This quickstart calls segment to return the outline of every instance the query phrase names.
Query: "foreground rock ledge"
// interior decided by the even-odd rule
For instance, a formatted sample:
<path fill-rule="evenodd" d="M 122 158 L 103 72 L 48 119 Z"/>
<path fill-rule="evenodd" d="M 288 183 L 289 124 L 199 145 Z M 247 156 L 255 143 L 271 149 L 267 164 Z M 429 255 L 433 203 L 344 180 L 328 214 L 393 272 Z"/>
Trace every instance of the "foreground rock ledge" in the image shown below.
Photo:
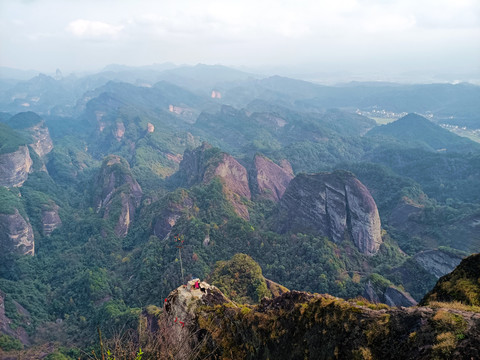
<path fill-rule="evenodd" d="M 187 285 L 174 290 L 165 300 L 164 310 L 159 314 L 148 317 L 149 329 L 162 339 L 166 346 L 165 350 L 176 354 L 176 359 L 187 359 L 194 355 L 200 358 L 221 359 L 427 359 L 437 358 L 470 359 L 480 357 L 480 313 L 443 308 L 418 307 L 406 308 L 390 308 L 384 304 L 376 305 L 354 301 L 347 301 L 328 295 L 311 294 L 303 292 L 291 291 L 272 299 L 263 299 L 259 305 L 247 306 L 236 304 L 229 300 L 214 286 L 201 281 L 199 289 L 193 289 L 194 281 L 190 281 Z"/>

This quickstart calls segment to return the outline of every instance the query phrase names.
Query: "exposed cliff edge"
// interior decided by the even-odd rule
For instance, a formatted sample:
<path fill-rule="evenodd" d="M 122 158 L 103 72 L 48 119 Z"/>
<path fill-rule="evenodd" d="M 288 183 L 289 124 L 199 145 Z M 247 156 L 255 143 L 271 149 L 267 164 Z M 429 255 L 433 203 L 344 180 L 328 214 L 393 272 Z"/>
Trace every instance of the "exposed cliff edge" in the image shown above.
<path fill-rule="evenodd" d="M 44 120 L 36 113 L 30 111 L 28 112 L 22 112 L 13 116 L 6 122 L 11 128 L 24 133 L 30 139 L 29 144 L 32 149 L 37 153 L 39 157 L 43 157 L 53 149 L 53 143 L 47 126 L 46 125 Z"/>
<path fill-rule="evenodd" d="M 33 161 L 32 160 L 27 146 L 20 146 L 16 151 L 8 153 L 0 154 L 0 186 L 13 187 L 21 186 L 27 179 L 29 174 L 32 170 Z"/>
<path fill-rule="evenodd" d="M 382 288 L 382 287 L 372 283 L 372 281 L 368 281 L 365 286 L 363 296 L 364 298 L 373 303 L 384 303 L 392 307 L 409 307 L 417 305 L 417 301 L 407 292 L 399 289 L 396 287 L 391 285 Z"/>
<path fill-rule="evenodd" d="M 223 191 L 227 199 L 232 205 L 236 213 L 241 217 L 245 219 L 249 219 L 248 209 L 244 203 L 242 198 L 251 199 L 251 194 L 249 186 L 247 170 L 236 160 L 233 157 L 204 142 L 201 146 L 193 150 L 186 150 L 180 164 L 179 175 L 186 184 L 190 186 L 195 184 L 204 183 L 208 183 L 213 179 L 218 177 L 221 181 L 223 185 Z"/>
<path fill-rule="evenodd" d="M 136 209 L 140 204 L 143 194 L 140 186 L 131 173 L 129 165 L 127 161 L 119 156 L 111 155 L 104 160 L 98 176 L 96 182 L 95 186 L 98 190 L 94 201 L 97 211 L 103 214 L 104 219 L 110 219 L 116 222 L 114 229 L 116 235 L 122 237 L 126 236 L 130 226 L 135 216 Z"/>
<path fill-rule="evenodd" d="M 309 175 L 303 174 L 297 175 L 289 184 L 279 204 L 279 216 L 275 226 L 277 231 L 282 233 L 289 232 L 309 232 L 330 237 L 334 242 L 340 243 L 348 234 L 361 253 L 371 256 L 377 252 L 382 242 L 381 233 L 381 224 L 376 204 L 367 188 L 349 172 L 341 171 L 336 171 L 332 173 L 321 173 Z"/>
<path fill-rule="evenodd" d="M 23 255 L 34 255 L 35 250 L 34 235 L 32 227 L 27 218 L 26 220 L 19 212 L 16 208 L 13 214 L 0 214 L 0 250 L 3 253 L 15 253 Z"/>
<path fill-rule="evenodd" d="M 434 288 L 427 294 L 421 302 L 421 304 L 428 304 L 432 302 L 460 302 L 466 305 L 480 306 L 480 254 L 474 254 L 462 260 L 460 264 L 450 273 L 440 278 Z"/>
<path fill-rule="evenodd" d="M 428 272 L 438 278 L 439 278 L 453 271 L 460 263 L 463 257 L 460 255 L 440 250 L 427 250 L 419 253 L 414 256 L 414 260 Z"/>
<path fill-rule="evenodd" d="M 35 152 L 41 157 L 43 157 L 47 154 L 51 152 L 53 148 L 53 143 L 49 133 L 49 131 L 45 124 L 43 120 L 41 122 L 27 129 L 28 133 L 32 136 L 33 141 L 30 145 Z"/>
<path fill-rule="evenodd" d="M 305 358 L 326 359 L 334 358 L 345 359 L 388 359 L 477 358 L 480 346 L 480 313 L 423 307 L 413 308 L 391 308 L 343 300 L 332 296 L 290 291 L 272 299 L 264 298 L 258 306 L 246 306 L 233 303 L 216 288 L 204 282 L 199 282 L 199 287 L 195 289 L 195 279 L 175 290 L 165 299 L 163 311 L 143 312 L 147 322 L 146 328 L 162 341 L 162 352 L 174 354 L 176 359 L 188 359 L 193 355 L 199 358 L 272 359 L 301 359 Z"/>
<path fill-rule="evenodd" d="M 265 198 L 277 202 L 281 199 L 288 185 L 294 176 L 290 164 L 285 160 L 282 167 L 276 164 L 272 161 L 264 156 L 260 155 L 256 155 L 254 159 L 254 177 L 257 188 L 258 194 L 261 198 Z"/>

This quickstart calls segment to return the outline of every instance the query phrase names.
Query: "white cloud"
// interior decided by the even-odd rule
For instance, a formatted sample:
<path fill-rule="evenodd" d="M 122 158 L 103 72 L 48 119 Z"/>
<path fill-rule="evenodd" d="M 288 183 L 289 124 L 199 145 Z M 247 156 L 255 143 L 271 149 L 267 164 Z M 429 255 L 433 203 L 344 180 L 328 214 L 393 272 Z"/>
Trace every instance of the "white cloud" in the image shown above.
<path fill-rule="evenodd" d="M 74 35 L 80 38 L 89 38 L 93 39 L 104 38 L 114 38 L 118 36 L 120 32 L 124 29 L 124 25 L 114 25 L 99 21 L 93 21 L 82 19 L 78 19 L 69 23 L 66 29 Z"/>

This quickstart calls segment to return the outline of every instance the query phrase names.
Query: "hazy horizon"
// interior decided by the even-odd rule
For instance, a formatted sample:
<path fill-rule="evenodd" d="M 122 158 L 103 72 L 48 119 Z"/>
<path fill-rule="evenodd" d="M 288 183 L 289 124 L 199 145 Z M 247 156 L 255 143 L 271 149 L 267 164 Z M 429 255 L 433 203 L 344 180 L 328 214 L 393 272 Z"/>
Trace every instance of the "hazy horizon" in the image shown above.
<path fill-rule="evenodd" d="M 129 66 L 141 66 L 171 62 L 176 64 L 194 65 L 198 63 L 222 65 L 262 74 L 277 74 L 322 82 L 352 80 L 423 82 L 445 82 L 466 81 L 478 83 L 480 78 L 480 2 L 473 0 L 412 1 L 344 0 L 335 2 L 306 0 L 302 1 L 245 1 L 241 3 L 212 0 L 198 1 L 186 0 L 157 2 L 149 1 L 94 1 L 24 0 L 16 2 L 0 1 L 0 66 L 17 69 L 53 73 L 59 67 L 65 74 L 98 71 L 110 64 L 123 64 Z"/>

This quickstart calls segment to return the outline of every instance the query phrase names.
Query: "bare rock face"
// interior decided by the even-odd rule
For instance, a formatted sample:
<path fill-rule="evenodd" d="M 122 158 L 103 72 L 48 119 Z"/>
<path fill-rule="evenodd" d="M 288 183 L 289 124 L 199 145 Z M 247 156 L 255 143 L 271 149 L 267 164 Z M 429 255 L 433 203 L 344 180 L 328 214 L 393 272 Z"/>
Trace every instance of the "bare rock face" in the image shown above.
<path fill-rule="evenodd" d="M 115 137 L 117 141 L 121 141 L 125 133 L 125 127 L 123 122 L 117 122 L 116 125 L 116 127 L 114 131 L 114 137 Z"/>
<path fill-rule="evenodd" d="M 194 279 L 183 285 L 171 292 L 164 302 L 164 308 L 162 313 L 158 322 L 159 326 L 156 330 L 160 334 L 167 338 L 164 347 L 175 353 L 175 359 L 184 360 L 196 358 L 195 349 L 203 344 L 201 337 L 197 334 L 199 327 L 197 323 L 198 314 L 202 307 L 216 305 L 227 304 L 236 307 L 223 293 L 214 286 L 209 284 L 198 279 Z M 198 280 L 198 289 L 194 286 Z"/>
<path fill-rule="evenodd" d="M 246 198 L 250 200 L 251 196 L 248 180 L 247 170 L 231 156 L 227 154 L 223 154 L 222 158 L 218 165 L 214 168 L 209 169 L 204 176 L 204 183 L 208 183 L 215 177 L 219 177 L 224 185 L 224 192 L 227 198 L 233 206 L 236 213 L 241 217 L 248 220 L 249 216 L 248 210 L 243 202 L 242 197 Z"/>
<path fill-rule="evenodd" d="M 30 145 L 35 152 L 41 157 L 43 157 L 47 154 L 51 152 L 53 148 L 53 143 L 49 133 L 49 131 L 45 124 L 43 120 L 41 122 L 34 126 L 27 129 L 28 132 L 31 136 L 34 142 Z"/>
<path fill-rule="evenodd" d="M 288 161 L 282 164 L 284 167 L 279 166 L 264 156 L 256 155 L 254 160 L 255 168 L 255 177 L 258 189 L 259 195 L 264 198 L 277 202 L 281 199 L 288 185 L 293 178 L 294 177 L 290 167 L 287 166 Z"/>
<path fill-rule="evenodd" d="M 143 195 L 142 189 L 132 175 L 127 161 L 119 156 L 109 155 L 104 161 L 96 182 L 96 187 L 101 189 L 95 199 L 95 205 L 98 212 L 103 212 L 103 217 L 107 219 L 111 218 L 112 214 L 118 216 L 114 231 L 117 236 L 123 237 L 127 235 L 131 223 L 134 219 L 136 210 L 139 205 Z"/>
<path fill-rule="evenodd" d="M 375 290 L 375 289 L 372 284 L 369 280 L 365 286 L 364 291 L 362 296 L 369 301 L 373 303 L 379 303 L 380 301 L 380 299 Z"/>
<path fill-rule="evenodd" d="M 29 174 L 32 170 L 32 165 L 33 163 L 27 146 L 20 146 L 17 151 L 10 153 L 0 154 L 0 186 L 13 187 L 11 186 L 17 187 L 22 185 L 27 179 Z"/>
<path fill-rule="evenodd" d="M 371 256 L 377 252 L 382 242 L 381 235 L 381 223 L 376 205 L 371 195 L 366 187 L 350 173 L 342 171 L 337 171 L 332 173 L 322 173 L 310 175 L 300 174 L 291 181 L 279 204 L 279 219 L 276 226 L 276 230 L 282 233 L 289 232 L 308 232 L 330 237 L 334 242 L 339 243 L 348 235 L 361 253 Z"/>
<path fill-rule="evenodd" d="M 459 255 L 454 254 L 445 252 L 440 250 L 426 250 L 415 255 L 414 260 L 428 272 L 438 278 L 439 278 L 453 271 L 460 263 L 463 257 Z"/>
<path fill-rule="evenodd" d="M 384 295 L 386 304 L 393 307 L 400 307 L 398 306 L 408 307 L 417 305 L 417 303 L 408 293 L 399 290 L 393 287 L 388 287 L 386 290 Z"/>
<path fill-rule="evenodd" d="M 48 237 L 54 230 L 61 226 L 62 222 L 58 214 L 59 206 L 53 203 L 48 208 L 42 209 L 42 220 L 43 234 Z"/>
<path fill-rule="evenodd" d="M 23 255 L 34 255 L 34 236 L 32 227 L 27 218 L 25 220 L 16 208 L 13 214 L 0 214 L 0 250 L 5 253 L 11 252 L 12 253 L 17 253 Z"/>
<path fill-rule="evenodd" d="M 226 197 L 233 206 L 236 213 L 241 217 L 245 219 L 249 219 L 248 209 L 243 202 L 243 198 L 251 200 L 251 194 L 249 186 L 247 169 L 236 160 L 233 157 L 214 148 L 210 145 L 206 143 L 193 150 L 186 150 L 182 161 L 180 164 L 180 171 L 183 175 L 188 185 L 203 183 L 208 183 L 215 178 L 219 178 L 223 185 L 223 190 Z"/>
<path fill-rule="evenodd" d="M 296 291 L 289 291 L 271 299 L 265 298 L 256 306 L 238 305 L 226 298 L 218 289 L 200 281 L 198 289 L 194 286 L 196 279 L 173 291 L 164 301 L 164 310 L 155 308 L 146 315 L 146 339 L 149 335 L 155 342 L 160 342 L 163 353 L 175 354 L 175 359 L 195 359 L 199 358 L 220 359 L 316 359 L 420 359 L 424 360 L 437 358 L 470 359 L 478 358 L 480 326 L 480 314 L 448 308 L 413 307 L 381 308 L 361 305 L 354 301 L 347 301 L 325 294 L 312 294 Z M 462 338 L 454 335 L 461 329 Z"/>
<path fill-rule="evenodd" d="M 178 219 L 182 216 L 184 211 L 193 208 L 193 200 L 187 196 L 186 191 L 180 202 L 169 202 L 161 212 L 154 220 L 155 223 L 153 228 L 153 232 L 159 239 L 163 239 L 170 234 L 171 230 L 176 223 Z"/>

